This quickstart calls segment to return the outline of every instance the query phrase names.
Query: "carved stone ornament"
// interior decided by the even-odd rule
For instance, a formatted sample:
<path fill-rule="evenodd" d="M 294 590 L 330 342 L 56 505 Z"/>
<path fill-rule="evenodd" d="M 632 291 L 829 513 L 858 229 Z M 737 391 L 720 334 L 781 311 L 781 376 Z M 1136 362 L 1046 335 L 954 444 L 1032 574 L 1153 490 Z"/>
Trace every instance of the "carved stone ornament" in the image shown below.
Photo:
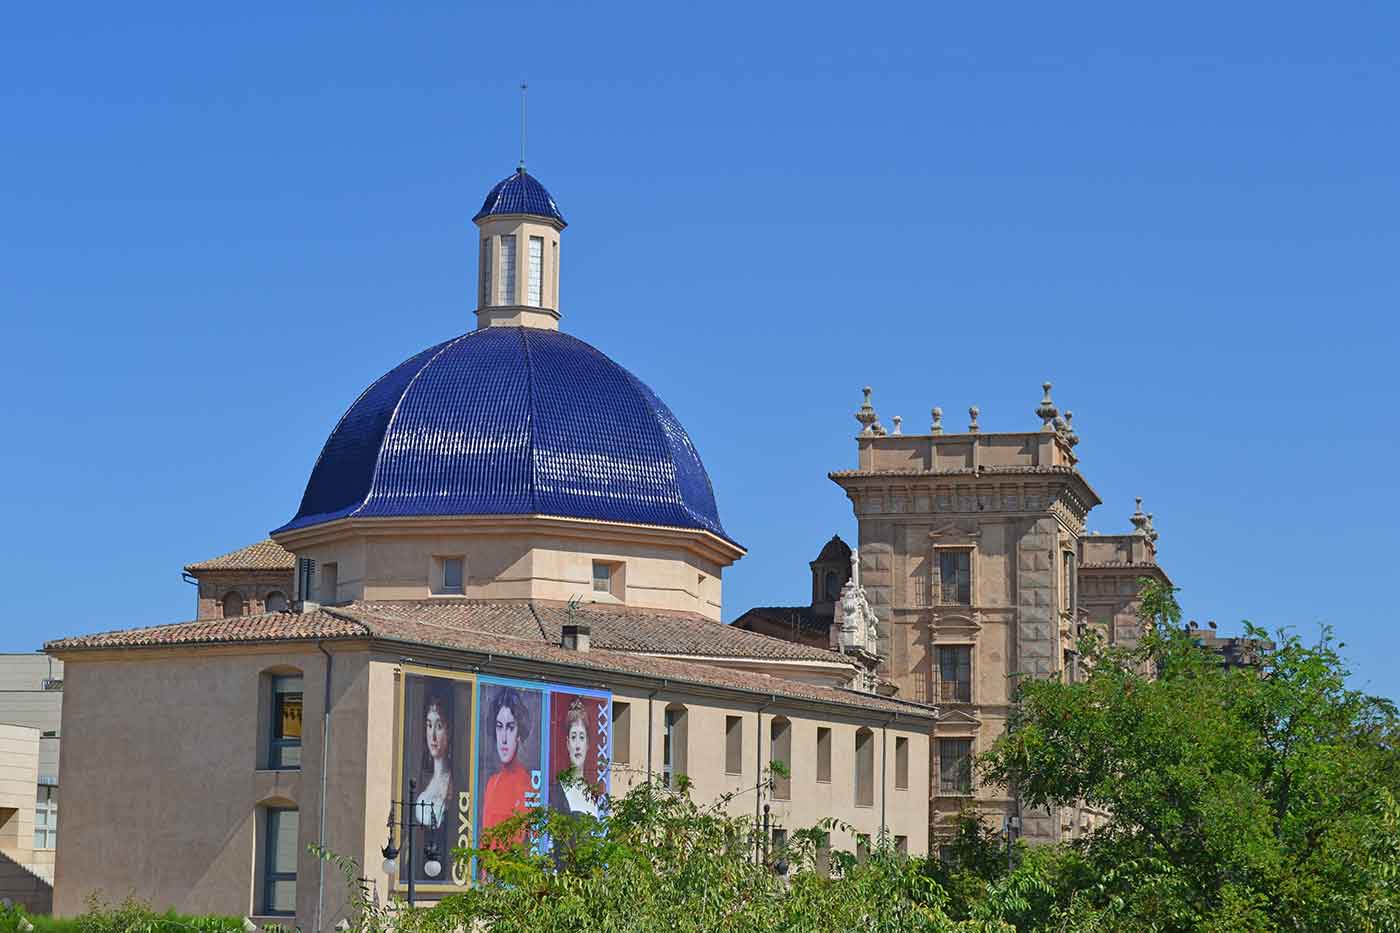
<path fill-rule="evenodd" d="M 884 435 L 884 429 L 879 426 L 878 417 L 871 401 L 872 387 L 866 386 L 863 390 L 864 396 L 863 403 L 853 417 L 862 425 L 861 435 Z"/>
<path fill-rule="evenodd" d="M 931 411 L 932 419 L 931 434 L 936 435 L 943 435 L 942 417 L 943 413 L 941 407 L 933 407 Z"/>
<path fill-rule="evenodd" d="M 1040 404 L 1034 412 L 1043 420 L 1042 432 L 1050 432 L 1054 429 L 1051 424 L 1058 414 L 1058 410 L 1051 399 L 1052 382 L 1047 381 L 1042 384 L 1044 395 Z"/>
<path fill-rule="evenodd" d="M 1073 426 L 1073 412 L 1067 410 L 1064 415 L 1065 424 L 1066 426 L 1065 439 L 1069 447 L 1073 448 L 1079 443 L 1080 439 Z"/>
<path fill-rule="evenodd" d="M 969 433 L 980 433 L 980 427 L 978 423 L 978 419 L 980 415 L 980 408 L 974 405 L 969 408 L 970 424 L 968 429 Z"/>
<path fill-rule="evenodd" d="M 1136 497 L 1136 510 L 1130 517 L 1130 521 L 1134 527 L 1134 534 L 1145 536 L 1148 534 L 1147 527 L 1149 520 L 1147 516 L 1142 509 L 1142 497 Z"/>

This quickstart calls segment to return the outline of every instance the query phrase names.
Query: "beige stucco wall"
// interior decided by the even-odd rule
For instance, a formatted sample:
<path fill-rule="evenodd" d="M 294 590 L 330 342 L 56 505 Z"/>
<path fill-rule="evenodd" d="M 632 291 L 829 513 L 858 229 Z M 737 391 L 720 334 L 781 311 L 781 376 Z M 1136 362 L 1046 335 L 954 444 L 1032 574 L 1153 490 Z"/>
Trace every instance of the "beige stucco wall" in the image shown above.
<path fill-rule="evenodd" d="M 301 811 L 296 923 L 306 930 L 315 927 L 321 863 L 303 849 L 319 839 L 321 721 L 325 657 L 312 645 L 300 650 L 171 649 L 69 655 L 63 721 L 67 752 L 55 889 L 55 913 L 79 913 L 91 892 L 116 900 L 132 893 L 160 909 L 256 916 L 260 894 L 262 807 L 293 806 Z M 883 815 L 890 834 L 906 836 L 911 854 L 927 851 L 928 726 L 918 721 L 894 721 L 885 713 L 831 713 L 758 697 L 737 700 L 667 689 L 652 697 L 652 767 L 660 772 L 664 707 L 674 701 L 688 707 L 688 768 L 697 798 L 705 800 L 755 784 L 769 754 L 766 733 L 761 752 L 754 746 L 760 705 L 765 731 L 777 713 L 791 720 L 793 748 L 791 801 L 773 801 L 772 821 L 793 831 L 833 815 L 875 838 Z M 380 867 L 387 803 L 393 797 L 399 658 L 331 645 L 334 661 L 325 843 L 333 851 L 356 858 L 379 897 L 389 893 L 389 880 Z M 300 771 L 265 771 L 258 767 L 267 707 L 265 673 L 304 672 L 303 760 Z M 629 764 L 619 767 L 615 788 L 620 793 L 646 775 L 648 690 L 615 685 L 614 700 L 632 704 Z M 876 738 L 874 806 L 856 807 L 853 786 L 855 732 L 864 723 Z M 724 774 L 725 715 L 744 718 L 743 773 Z M 346 889 L 332 867 L 325 876 L 322 928 L 328 929 L 346 913 Z M 833 729 L 832 783 L 815 780 L 816 725 Z M 909 788 L 894 788 L 894 743 L 897 735 L 910 741 Z M 573 679 L 555 674 L 536 674 L 546 681 L 596 688 L 610 678 L 597 672 Z M 752 815 L 755 795 L 749 792 L 730 805 L 736 815 Z M 851 849 L 855 838 L 838 831 L 832 846 Z M 33 784 L 26 786 L 27 816 L 32 820 Z M 889 777 L 880 750 L 880 739 L 889 745 Z M 521 669 L 484 671 L 519 678 Z"/>
<path fill-rule="evenodd" d="M 349 532 L 293 546 L 298 557 L 315 559 L 319 572 L 315 600 L 327 603 L 355 600 L 421 599 L 441 595 L 442 559 L 456 556 L 464 560 L 463 599 L 539 599 L 566 602 L 578 596 L 583 602 L 623 604 L 640 608 L 696 612 L 717 620 L 721 618 L 722 568 L 730 562 L 706 557 L 691 548 L 684 534 L 664 533 L 651 540 L 633 531 L 610 536 L 592 533 L 586 538 L 519 526 L 512 530 L 476 524 L 370 534 Z M 593 561 L 620 565 L 621 584 L 615 594 L 597 593 L 592 588 Z M 336 593 L 321 590 L 320 581 L 327 563 L 336 564 Z"/>
<path fill-rule="evenodd" d="M 795 708 L 793 704 L 757 697 L 741 702 L 723 702 L 669 690 L 649 700 L 647 692 L 615 692 L 613 701 L 631 703 L 632 735 L 629 764 L 618 767 L 614 788 L 622 793 L 648 776 L 646 720 L 651 707 L 651 770 L 661 773 L 666 707 L 674 703 L 686 707 L 687 746 L 684 771 L 693 782 L 694 799 L 708 802 L 730 792 L 736 795 L 727 808 L 733 816 L 755 817 L 755 802 L 770 804 L 772 824 L 792 831 L 810 827 L 831 816 L 853 827 L 831 832 L 831 847 L 854 852 L 856 834 L 880 835 L 882 814 L 889 836 L 907 836 L 909 854 L 925 854 L 928 846 L 928 722 L 905 720 L 883 725 L 889 715 L 872 713 L 867 717 L 821 715 Z M 789 799 L 776 799 L 765 793 L 761 801 L 753 789 L 771 763 L 769 732 L 775 715 L 790 720 L 792 751 L 788 764 L 791 774 Z M 855 741 L 858 728 L 871 728 L 875 733 L 873 806 L 858 806 L 855 799 Z M 742 720 L 742 762 L 739 774 L 726 772 L 726 719 L 734 715 Z M 832 728 L 831 781 L 817 781 L 817 727 Z M 895 741 L 899 736 L 909 740 L 909 787 L 895 788 Z M 881 749 L 882 737 L 888 748 L 888 775 Z"/>
<path fill-rule="evenodd" d="M 63 717 L 66 757 L 55 880 L 55 913 L 67 916 L 81 911 L 90 892 L 116 901 L 132 893 L 159 908 L 240 916 L 257 913 L 254 877 L 258 862 L 259 819 L 265 806 L 298 807 L 302 842 L 317 840 L 325 657 L 311 645 L 301 651 L 148 651 L 73 661 L 67 665 Z M 329 800 L 361 800 L 365 783 L 365 739 L 369 670 L 366 653 L 337 651 L 332 682 L 332 766 L 327 776 Z M 259 768 L 260 695 L 265 671 L 287 672 L 300 669 L 304 676 L 303 761 L 301 771 L 267 771 Z M 359 806 L 330 806 L 325 841 L 335 851 L 356 852 L 364 835 L 364 814 Z M 303 850 L 298 862 L 297 917 L 304 926 L 314 921 L 320 863 Z M 347 897 L 343 883 L 331 868 L 325 888 L 326 917 L 339 917 Z"/>

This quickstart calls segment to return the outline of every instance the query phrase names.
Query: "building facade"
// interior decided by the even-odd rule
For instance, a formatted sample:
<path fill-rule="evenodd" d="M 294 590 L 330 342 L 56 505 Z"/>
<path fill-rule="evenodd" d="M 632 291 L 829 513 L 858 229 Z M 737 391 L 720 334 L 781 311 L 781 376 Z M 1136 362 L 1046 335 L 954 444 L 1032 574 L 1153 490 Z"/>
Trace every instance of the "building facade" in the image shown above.
<path fill-rule="evenodd" d="M 1139 639 L 1138 594 L 1143 576 L 1169 582 L 1156 557 L 1157 532 L 1139 504 L 1130 534 L 1106 535 L 1085 532 L 1087 516 L 1101 501 L 1080 471 L 1071 413 L 1061 420 L 1047 384 L 1036 412 L 1040 430 L 1008 433 L 983 431 L 975 406 L 964 431 L 946 428 L 936 407 L 927 432 L 904 433 L 901 418 L 890 432 L 881 425 L 868 388 L 857 414 L 856 467 L 828 474 L 848 495 L 858 524 L 858 583 L 878 619 L 879 676 L 905 698 L 938 707 L 930 748 L 932 844 L 953 834 L 959 817 L 969 813 L 1035 842 L 1072 838 L 1091 829 L 1102 816 L 1076 807 L 1053 811 L 1022 808 L 1013 788 L 978 785 L 971 762 L 1004 731 L 1019 677 L 1080 677 L 1075 644 L 1089 625 L 1111 643 L 1132 644 Z M 783 620 L 817 616 L 815 576 L 812 607 L 769 607 L 747 611 L 735 625 L 812 645 L 828 643 L 819 624 L 785 625 Z"/>
<path fill-rule="evenodd" d="M 306 848 L 313 842 L 356 859 L 377 896 L 400 893 L 410 875 L 429 898 L 471 883 L 473 866 L 444 863 L 445 853 L 532 804 L 599 813 L 600 799 L 558 780 L 571 768 L 612 797 L 642 780 L 688 775 L 701 800 L 737 791 L 730 811 L 755 817 L 766 803 L 777 835 L 836 815 L 855 829 L 830 841 L 851 851 L 882 834 L 913 855 L 928 851 L 931 706 L 879 691 L 876 616 L 845 553 L 825 554 L 821 607 L 832 612 L 831 644 L 800 644 L 721 623 L 723 572 L 746 553 L 724 530 L 709 477 L 680 421 L 646 384 L 596 349 L 559 330 L 561 213 L 551 196 L 523 167 L 491 189 L 478 215 L 478 328 L 416 353 L 369 385 L 330 433 L 294 514 L 265 541 L 185 568 L 200 593 L 194 621 L 52 641 L 46 651 L 65 664 L 66 784 L 55 883 L 55 912 L 75 914 L 91 892 L 132 892 L 162 908 L 231 914 L 325 931 L 347 916 L 346 890 Z M 407 807 L 418 833 L 385 846 L 384 816 L 393 801 Z M 792 775 L 772 778 L 773 761 L 784 761 Z"/>

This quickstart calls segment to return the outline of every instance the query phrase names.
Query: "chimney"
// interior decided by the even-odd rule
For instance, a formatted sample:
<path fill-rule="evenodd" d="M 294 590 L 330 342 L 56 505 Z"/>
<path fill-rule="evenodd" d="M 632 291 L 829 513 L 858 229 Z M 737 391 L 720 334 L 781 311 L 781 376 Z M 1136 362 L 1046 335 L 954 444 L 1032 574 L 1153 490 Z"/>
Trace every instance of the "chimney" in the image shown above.
<path fill-rule="evenodd" d="M 562 626 L 562 637 L 561 644 L 564 649 L 582 652 L 587 652 L 590 648 L 590 628 L 587 624 L 579 623 L 569 623 Z"/>

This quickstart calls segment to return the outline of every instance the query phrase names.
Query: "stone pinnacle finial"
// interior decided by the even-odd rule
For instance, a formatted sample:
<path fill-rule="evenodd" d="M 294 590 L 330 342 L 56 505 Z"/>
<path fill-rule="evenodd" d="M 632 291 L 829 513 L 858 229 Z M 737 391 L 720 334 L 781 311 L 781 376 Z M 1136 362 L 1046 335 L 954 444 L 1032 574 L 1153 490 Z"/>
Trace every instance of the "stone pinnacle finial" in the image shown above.
<path fill-rule="evenodd" d="M 969 408 L 970 424 L 968 429 L 969 433 L 980 433 L 980 427 L 978 423 L 978 419 L 980 414 L 980 408 L 974 405 Z"/>
<path fill-rule="evenodd" d="M 1153 522 L 1153 513 L 1147 513 L 1147 520 L 1145 528 L 1148 538 L 1155 544 L 1159 537 L 1159 533 L 1155 529 Z"/>
<path fill-rule="evenodd" d="M 1064 415 L 1066 428 L 1065 437 L 1067 444 L 1072 448 L 1076 446 L 1080 440 L 1078 435 L 1075 431 L 1072 423 L 1073 419 L 1073 415 L 1072 411 L 1067 410 Z"/>
<path fill-rule="evenodd" d="M 863 390 L 864 396 L 863 403 L 853 417 L 862 425 L 861 435 L 884 434 L 883 430 L 878 427 L 878 417 L 871 403 L 872 386 L 865 386 Z"/>
<path fill-rule="evenodd" d="M 933 407 L 931 411 L 932 420 L 931 429 L 931 434 L 935 435 L 939 435 L 943 434 L 942 419 L 942 411 L 941 407 Z"/>
<path fill-rule="evenodd" d="M 1134 534 L 1143 535 L 1147 534 L 1146 527 L 1149 521 L 1147 516 L 1142 510 L 1142 497 L 1136 497 L 1136 510 L 1130 517 L 1130 521 L 1135 529 Z"/>
<path fill-rule="evenodd" d="M 893 435 L 897 436 L 902 435 L 902 417 L 896 414 L 892 419 L 894 428 L 893 431 Z"/>
<path fill-rule="evenodd" d="M 1034 412 L 1043 420 L 1042 432 L 1048 432 L 1054 430 L 1052 423 L 1059 413 L 1052 400 L 1051 395 L 1052 383 L 1047 381 L 1042 384 L 1044 395 L 1040 404 Z"/>

